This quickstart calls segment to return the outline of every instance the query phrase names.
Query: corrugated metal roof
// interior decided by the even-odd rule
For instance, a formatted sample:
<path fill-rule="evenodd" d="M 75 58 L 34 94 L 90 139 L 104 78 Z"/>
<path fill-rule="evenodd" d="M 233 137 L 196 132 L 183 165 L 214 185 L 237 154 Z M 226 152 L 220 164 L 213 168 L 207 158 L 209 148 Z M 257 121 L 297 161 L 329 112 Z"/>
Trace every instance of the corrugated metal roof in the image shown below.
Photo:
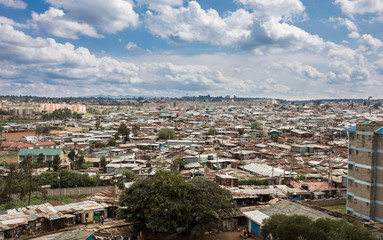
<path fill-rule="evenodd" d="M 349 127 L 343 130 L 347 131 L 356 131 L 356 125 L 354 126 Z"/>
<path fill-rule="evenodd" d="M 60 155 L 62 153 L 62 149 L 20 149 L 20 151 L 18 153 L 19 157 L 21 155 L 29 155 L 27 154 L 36 155 L 42 154 L 47 155 Z"/>

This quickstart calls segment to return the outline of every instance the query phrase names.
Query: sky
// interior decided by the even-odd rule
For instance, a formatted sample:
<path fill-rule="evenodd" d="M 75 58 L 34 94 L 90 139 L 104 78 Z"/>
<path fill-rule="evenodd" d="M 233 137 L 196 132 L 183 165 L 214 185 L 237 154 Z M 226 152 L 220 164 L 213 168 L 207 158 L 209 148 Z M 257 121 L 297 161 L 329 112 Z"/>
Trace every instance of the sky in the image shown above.
<path fill-rule="evenodd" d="M 104 95 L 109 96 L 142 96 L 175 97 L 204 95 L 278 98 L 290 100 L 336 98 L 383 98 L 383 0 L 170 0 L 0 0 L 0 95 L 26 95 L 59 97 Z"/>

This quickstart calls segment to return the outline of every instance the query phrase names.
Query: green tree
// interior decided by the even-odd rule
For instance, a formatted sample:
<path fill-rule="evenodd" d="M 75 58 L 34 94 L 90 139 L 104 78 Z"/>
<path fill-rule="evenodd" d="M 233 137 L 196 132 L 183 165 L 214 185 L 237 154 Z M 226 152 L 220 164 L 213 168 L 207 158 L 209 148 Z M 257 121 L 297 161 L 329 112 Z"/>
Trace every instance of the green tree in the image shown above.
<path fill-rule="evenodd" d="M 179 166 L 179 169 L 182 170 L 187 163 L 186 160 L 182 159 L 184 158 L 177 157 L 179 158 L 175 158 L 173 161 L 173 164 Z"/>
<path fill-rule="evenodd" d="M 211 230 L 214 226 L 215 228 L 222 218 L 228 218 L 232 217 L 234 212 L 238 208 L 232 197 L 232 195 L 229 191 L 222 188 L 216 183 L 208 180 L 202 177 L 194 177 L 190 182 L 191 186 L 189 191 L 189 195 L 191 199 L 192 211 L 192 218 L 188 225 L 188 229 L 192 230 L 194 227 L 194 230 L 199 230 L 203 232 L 207 230 Z"/>
<path fill-rule="evenodd" d="M 277 142 L 279 138 L 277 134 L 272 134 L 270 137 L 272 141 Z"/>
<path fill-rule="evenodd" d="M 310 218 L 300 215 L 288 216 L 280 214 L 276 214 L 267 219 L 263 222 L 263 226 L 261 228 L 261 233 L 264 238 L 270 235 L 272 235 L 274 239 L 279 240 L 291 240 L 304 239 L 308 239 L 309 234 L 312 222 Z"/>
<path fill-rule="evenodd" d="M 207 133 L 207 135 L 216 135 L 217 133 L 217 129 L 212 127 L 210 127 Z"/>
<path fill-rule="evenodd" d="M 118 128 L 117 130 L 118 134 L 124 137 L 124 139 L 127 135 L 129 139 L 130 130 L 127 126 L 126 124 L 122 123 L 121 123 Z"/>
<path fill-rule="evenodd" d="M 77 168 L 82 168 L 85 162 L 85 160 L 84 155 L 78 155 L 76 156 L 76 160 L 75 164 Z"/>
<path fill-rule="evenodd" d="M 258 132 L 257 131 L 258 137 L 262 138 L 266 136 L 265 132 L 262 130 L 260 130 Z"/>
<path fill-rule="evenodd" d="M 167 128 L 161 128 L 159 132 L 158 133 L 158 138 L 160 139 L 164 139 L 164 140 L 168 139 L 172 139 L 176 137 L 175 131 L 173 129 Z"/>
<path fill-rule="evenodd" d="M 53 160 L 52 165 L 53 171 L 55 171 L 55 172 L 59 170 L 60 168 L 61 160 L 59 155 L 56 155 Z"/>
<path fill-rule="evenodd" d="M 37 158 L 37 163 L 36 161 L 37 167 L 41 167 L 44 166 L 44 157 L 43 153 L 40 153 Z"/>
<path fill-rule="evenodd" d="M 70 161 L 74 163 L 76 155 L 76 153 L 74 149 L 71 149 L 69 153 L 68 152 L 68 157 L 70 160 Z"/>
<path fill-rule="evenodd" d="M 45 136 L 50 134 L 50 127 L 48 126 L 44 126 L 42 130 L 42 134 L 45 135 Z"/>
<path fill-rule="evenodd" d="M 133 176 L 133 172 L 131 170 L 127 169 L 126 168 L 123 172 L 124 180 L 126 182 L 130 182 L 132 180 Z"/>
<path fill-rule="evenodd" d="M 21 175 L 22 177 L 20 182 L 19 183 L 23 191 L 20 192 L 20 197 L 23 198 L 25 193 L 26 194 L 28 195 L 28 205 L 30 205 L 32 193 L 37 191 L 45 194 L 45 190 L 41 188 L 39 184 L 38 177 L 34 175 L 35 171 L 35 170 L 38 166 L 37 161 L 35 162 L 32 155 L 27 155 L 22 161 L 20 164 L 21 169 Z"/>
<path fill-rule="evenodd" d="M 103 155 L 100 159 L 100 167 L 103 168 L 104 172 L 107 164 L 107 163 L 105 155 L 104 157 Z"/>
<path fill-rule="evenodd" d="M 171 232 L 180 227 L 185 227 L 190 231 L 196 232 L 208 230 L 216 226 L 220 219 L 231 216 L 236 208 L 231 193 L 215 183 L 200 177 L 195 178 L 187 183 L 178 173 L 160 170 L 156 172 L 153 178 L 149 178 L 138 180 L 128 189 L 123 192 L 120 198 L 121 209 L 120 216 L 133 223 L 134 229 L 138 231 L 167 232 Z"/>
<path fill-rule="evenodd" d="M 99 130 L 101 126 L 101 124 L 100 120 L 97 120 L 95 126 L 96 130 Z"/>
<path fill-rule="evenodd" d="M 6 166 L 7 168 L 7 175 L 6 177 L 2 179 L 1 185 L 0 200 L 0 204 L 6 204 L 7 209 L 13 208 L 12 207 L 12 201 L 13 203 L 12 195 L 20 193 L 21 189 L 19 184 L 21 177 L 17 167 L 17 164 L 10 164 Z"/>
<path fill-rule="evenodd" d="M 293 179 L 298 180 L 306 180 L 306 176 L 304 174 L 300 174 L 298 175 Z"/>
<path fill-rule="evenodd" d="M 180 227 L 186 227 L 191 218 L 191 206 L 188 192 L 189 186 L 183 178 L 174 172 L 158 170 L 152 178 L 148 178 L 136 181 L 132 186 L 123 192 L 120 198 L 120 203 L 123 208 L 121 209 L 120 216 L 128 221 L 133 223 L 134 229 L 138 231 L 167 232 L 174 231 Z"/>
<path fill-rule="evenodd" d="M 255 121 L 251 123 L 251 129 L 256 130 L 254 129 L 259 129 L 261 125 L 261 123 L 257 121 Z"/>
<path fill-rule="evenodd" d="M 108 142 L 108 145 L 111 146 L 116 146 L 116 140 L 114 138 L 110 138 Z"/>
<path fill-rule="evenodd" d="M 138 125 L 134 124 L 132 128 L 132 133 L 136 136 L 138 136 L 138 132 L 140 128 Z"/>
<path fill-rule="evenodd" d="M 325 219 L 321 218 L 314 221 L 305 216 L 299 215 L 288 216 L 286 215 L 278 214 L 272 216 L 264 221 L 261 229 L 261 233 L 264 237 L 272 235 L 273 239 L 278 240 L 294 240 L 299 239 L 322 240 L 331 240 L 335 239 L 340 240 L 355 240 L 362 239 L 366 240 L 379 239 L 383 239 L 381 235 L 373 233 L 372 231 L 366 228 L 360 223 L 356 221 L 352 225 L 343 219 Z"/>
<path fill-rule="evenodd" d="M 99 175 L 91 176 L 90 177 L 88 173 L 80 173 L 72 171 L 70 171 L 66 169 L 62 169 L 57 172 L 43 172 L 41 175 L 41 179 L 44 185 L 45 184 L 51 185 L 52 188 L 58 188 L 59 186 L 59 180 L 62 188 L 85 187 L 90 187 L 99 185 L 99 180 L 100 176 Z M 58 176 L 60 176 L 60 181 L 58 178 Z"/>
<path fill-rule="evenodd" d="M 73 112 L 72 117 L 72 118 L 77 120 L 81 120 L 83 116 L 81 113 Z"/>
<path fill-rule="evenodd" d="M 244 133 L 245 132 L 243 128 L 240 128 L 237 130 L 240 136 L 242 136 Z"/>

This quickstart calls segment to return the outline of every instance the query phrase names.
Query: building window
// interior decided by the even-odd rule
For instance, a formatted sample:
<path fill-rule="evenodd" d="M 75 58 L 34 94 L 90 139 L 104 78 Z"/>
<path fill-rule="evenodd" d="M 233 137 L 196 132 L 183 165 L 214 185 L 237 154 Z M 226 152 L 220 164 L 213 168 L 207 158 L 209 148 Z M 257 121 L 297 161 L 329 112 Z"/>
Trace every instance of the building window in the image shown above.
<path fill-rule="evenodd" d="M 356 181 L 355 183 L 355 187 L 359 186 L 358 185 Z"/>
<path fill-rule="evenodd" d="M 356 149 L 356 155 L 360 154 L 359 153 L 358 149 L 357 151 Z"/>
<path fill-rule="evenodd" d="M 348 185 L 351 186 L 352 186 L 352 180 L 350 179 L 348 179 Z"/>
<path fill-rule="evenodd" d="M 368 152 L 368 157 L 371 157 L 371 152 Z"/>
<path fill-rule="evenodd" d="M 351 201 L 352 201 L 353 197 L 352 195 L 348 195 L 348 200 Z"/>
<path fill-rule="evenodd" d="M 349 149 L 349 154 L 352 155 L 353 149 Z"/>
<path fill-rule="evenodd" d="M 369 191 L 370 190 L 370 186 L 368 184 L 367 186 L 367 190 Z"/>
<path fill-rule="evenodd" d="M 371 135 L 367 136 L 369 137 L 368 140 L 371 140 Z"/>
<path fill-rule="evenodd" d="M 366 206 L 369 206 L 369 202 L 366 202 Z"/>
<path fill-rule="evenodd" d="M 369 175 L 371 170 L 369 168 L 368 167 L 367 171 Z"/>
<path fill-rule="evenodd" d="M 349 164 L 349 166 L 348 164 L 349 170 L 353 170 L 353 166 L 355 166 L 353 164 Z"/>

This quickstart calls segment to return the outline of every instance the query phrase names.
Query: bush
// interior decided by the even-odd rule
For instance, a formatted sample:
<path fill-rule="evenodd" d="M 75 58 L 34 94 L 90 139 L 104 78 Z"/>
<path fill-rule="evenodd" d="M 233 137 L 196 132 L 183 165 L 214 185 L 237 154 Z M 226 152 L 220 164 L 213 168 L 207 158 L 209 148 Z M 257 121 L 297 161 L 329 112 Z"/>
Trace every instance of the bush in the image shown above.
<path fill-rule="evenodd" d="M 43 185 L 51 185 L 52 188 L 58 188 L 60 183 L 62 188 L 85 187 L 98 186 L 99 184 L 99 175 L 93 176 L 89 176 L 89 174 L 87 173 L 80 173 L 71 171 L 64 169 L 57 172 L 45 172 L 41 174 L 41 178 L 43 183 Z M 58 179 L 58 176 L 60 176 L 60 179 Z"/>
<path fill-rule="evenodd" d="M 269 179 L 247 179 L 245 180 L 239 180 L 238 183 L 240 185 L 259 185 L 257 186 L 262 185 L 269 185 Z"/>

